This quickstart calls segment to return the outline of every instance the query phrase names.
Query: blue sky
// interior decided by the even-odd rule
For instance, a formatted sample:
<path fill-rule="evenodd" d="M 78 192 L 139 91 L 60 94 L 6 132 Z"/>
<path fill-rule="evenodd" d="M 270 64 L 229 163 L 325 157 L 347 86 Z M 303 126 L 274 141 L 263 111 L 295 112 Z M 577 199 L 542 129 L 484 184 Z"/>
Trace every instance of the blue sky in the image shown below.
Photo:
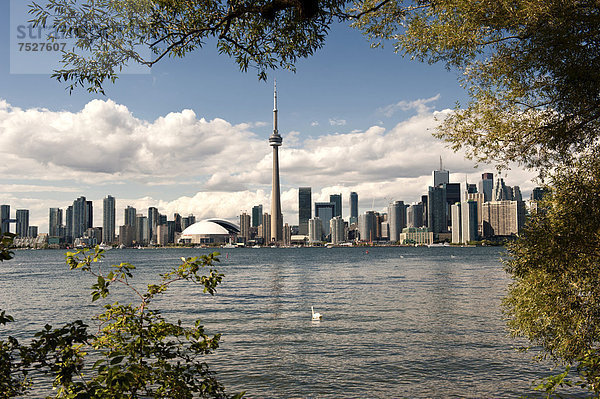
<path fill-rule="evenodd" d="M 117 198 L 118 224 L 124 207 L 130 204 L 145 213 L 148 206 L 157 206 L 162 213 L 192 213 L 199 217 L 225 217 L 235 221 L 240 212 L 262 202 L 268 210 L 270 190 L 270 150 L 266 140 L 271 132 L 273 78 L 277 79 L 279 99 L 279 130 L 285 140 L 281 151 L 282 205 L 286 222 L 297 223 L 297 187 L 307 185 L 313 187 L 313 201 L 324 200 L 331 193 L 342 192 L 345 209 L 350 191 L 358 191 L 360 210 L 382 209 L 392 200 L 416 201 L 428 188 L 432 169 L 437 168 L 441 155 L 453 181 L 476 180 L 483 171 L 494 171 L 489 165 L 473 169 L 474 163 L 444 148 L 444 144 L 431 137 L 437 119 L 447 114 L 457 101 L 466 102 L 465 91 L 457 84 L 457 73 L 438 65 L 428 65 L 402 58 L 389 48 L 372 49 L 360 33 L 340 24 L 334 27 L 324 48 L 311 58 L 297 62 L 297 72 L 271 71 L 268 82 L 258 81 L 255 71 L 240 72 L 233 60 L 218 54 L 213 43 L 183 59 L 165 59 L 144 74 L 122 75 L 116 84 L 106 83 L 106 97 L 79 89 L 69 94 L 65 85 L 44 74 L 11 73 L 11 57 L 19 57 L 10 47 L 15 21 L 10 18 L 8 0 L 0 4 L 0 151 L 3 188 L 0 203 L 31 210 L 31 223 L 46 232 L 48 207 L 66 207 L 81 194 L 95 202 L 97 225 L 101 225 L 101 199 L 109 194 Z M 508 184 L 521 186 L 525 194 L 533 187 L 528 173 L 515 169 L 504 176 Z"/>

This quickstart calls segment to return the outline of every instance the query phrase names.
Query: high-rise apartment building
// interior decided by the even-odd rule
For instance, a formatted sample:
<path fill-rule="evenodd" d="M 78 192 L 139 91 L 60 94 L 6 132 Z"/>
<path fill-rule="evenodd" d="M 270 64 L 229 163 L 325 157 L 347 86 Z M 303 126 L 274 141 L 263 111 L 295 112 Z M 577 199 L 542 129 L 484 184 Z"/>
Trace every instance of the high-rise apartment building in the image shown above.
<path fill-rule="evenodd" d="M 491 201 L 482 204 L 482 217 L 485 237 L 500 236 L 507 236 L 519 234 L 525 223 L 525 206 L 523 201 Z"/>
<path fill-rule="evenodd" d="M 394 201 L 388 205 L 388 229 L 389 241 L 396 242 L 400 240 L 400 235 L 402 231 L 406 226 L 406 208 L 403 201 Z"/>
<path fill-rule="evenodd" d="M 85 230 L 86 230 L 93 227 L 93 202 L 91 201 L 86 201 L 86 209 Z"/>
<path fill-rule="evenodd" d="M 323 239 L 323 227 L 321 219 L 317 217 L 309 219 L 309 242 L 312 243 L 321 242 Z"/>
<path fill-rule="evenodd" d="M 342 217 L 342 195 L 341 193 L 339 194 L 331 194 L 330 197 L 330 202 L 334 204 L 334 212 L 333 217 L 337 216 Z"/>
<path fill-rule="evenodd" d="M 128 205 L 124 211 L 124 225 L 133 226 L 135 226 L 137 213 L 137 209 L 132 207 Z"/>
<path fill-rule="evenodd" d="M 358 223 L 358 194 L 355 192 L 351 192 L 350 195 L 350 217 L 349 222 L 350 224 L 354 224 Z"/>
<path fill-rule="evenodd" d="M 243 212 L 240 216 L 240 234 L 239 236 L 243 241 L 245 243 L 249 241 L 251 237 L 250 236 L 251 217 L 245 212 Z"/>
<path fill-rule="evenodd" d="M 73 239 L 84 237 L 83 236 L 88 227 L 88 217 L 89 207 L 88 202 L 84 196 L 82 196 L 73 201 L 72 220 L 72 235 Z"/>
<path fill-rule="evenodd" d="M 267 244 L 271 243 L 271 215 L 267 213 L 264 213 L 263 216 L 261 225 L 262 227 L 262 235 L 263 241 L 266 245 Z"/>
<path fill-rule="evenodd" d="M 54 237 L 60 237 L 61 229 L 63 222 L 63 214 L 62 209 L 58 208 L 49 208 L 49 236 Z"/>
<path fill-rule="evenodd" d="M 461 203 L 457 202 L 451 206 L 451 242 L 457 244 L 462 242 L 462 234 L 461 211 Z"/>
<path fill-rule="evenodd" d="M 16 214 L 16 232 L 17 236 L 22 237 L 28 237 L 29 227 L 29 210 L 23 209 L 17 209 Z"/>
<path fill-rule="evenodd" d="M 116 216 L 116 205 L 115 198 L 109 195 L 103 199 L 103 227 L 102 234 L 103 232 L 102 242 L 106 244 L 111 244 L 115 242 Z"/>
<path fill-rule="evenodd" d="M 71 205 L 67 207 L 65 214 L 65 239 L 67 243 L 72 243 L 73 241 L 73 206 Z"/>
<path fill-rule="evenodd" d="M 343 219 L 339 216 L 334 216 L 330 221 L 330 226 L 331 238 L 330 242 L 335 245 L 341 244 L 346 241 L 345 232 L 345 224 Z"/>
<path fill-rule="evenodd" d="M 312 202 L 311 187 L 299 187 L 299 235 L 308 235 L 308 221 L 312 216 Z"/>
<path fill-rule="evenodd" d="M 335 204 L 331 202 L 315 202 L 315 217 L 319 217 L 322 223 L 323 233 L 325 237 L 330 236 L 330 221 L 334 216 Z"/>
<path fill-rule="evenodd" d="M 371 242 L 377 240 L 377 226 L 376 228 L 377 220 L 376 215 L 374 211 L 368 211 L 363 214 L 359 215 L 358 221 L 360 240 L 366 242 Z"/>

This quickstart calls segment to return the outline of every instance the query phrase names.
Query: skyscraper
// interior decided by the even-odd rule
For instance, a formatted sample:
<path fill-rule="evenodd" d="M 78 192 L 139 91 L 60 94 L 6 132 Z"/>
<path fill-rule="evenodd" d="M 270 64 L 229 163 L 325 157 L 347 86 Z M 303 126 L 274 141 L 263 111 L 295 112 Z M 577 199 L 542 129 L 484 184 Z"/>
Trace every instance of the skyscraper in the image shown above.
<path fill-rule="evenodd" d="M 124 225 L 133 226 L 135 226 L 136 216 L 137 213 L 136 208 L 130 207 L 132 206 L 127 206 L 127 207 L 124 211 Z"/>
<path fill-rule="evenodd" d="M 65 215 L 65 239 L 67 243 L 72 243 L 73 241 L 73 206 L 71 205 L 67 207 Z"/>
<path fill-rule="evenodd" d="M 87 214 L 88 210 L 88 204 L 85 197 L 81 196 L 73 202 L 72 215 L 72 235 L 73 239 L 83 237 L 84 233 L 87 228 L 88 218 Z"/>
<path fill-rule="evenodd" d="M 323 233 L 327 237 L 330 233 L 330 221 L 334 216 L 334 209 L 335 205 L 331 202 L 315 202 L 315 217 L 321 218 Z"/>
<path fill-rule="evenodd" d="M 58 208 L 49 208 L 49 236 L 56 237 L 60 236 L 60 229 L 62 225 L 63 220 L 63 216 L 62 209 Z"/>
<path fill-rule="evenodd" d="M 0 234 L 10 232 L 10 205 L 1 205 L 0 208 Z"/>
<path fill-rule="evenodd" d="M 440 170 L 434 170 L 432 173 L 433 183 L 433 187 L 436 187 L 442 184 L 450 183 L 449 182 L 449 171 L 443 169 L 442 160 L 441 156 L 440 158 Z"/>
<path fill-rule="evenodd" d="M 116 212 L 116 207 L 115 198 L 109 195 L 103 199 L 103 234 L 102 241 L 106 244 L 110 244 L 115 242 Z"/>
<path fill-rule="evenodd" d="M 17 209 L 16 214 L 16 234 L 20 237 L 27 237 L 29 228 L 29 210 L 23 209 Z"/>
<path fill-rule="evenodd" d="M 86 204 L 85 227 L 84 231 L 88 229 L 93 227 L 93 202 L 91 201 L 86 201 Z"/>
<path fill-rule="evenodd" d="M 274 88 L 273 132 L 269 139 L 269 145 L 273 147 L 273 159 L 272 182 L 271 215 L 271 228 L 270 237 L 271 241 L 277 243 L 282 240 L 283 228 L 283 223 L 281 211 L 280 189 L 279 172 L 278 147 L 282 145 L 282 137 L 278 134 L 277 117 L 277 99 L 276 82 Z"/>
<path fill-rule="evenodd" d="M 156 231 L 157 227 L 159 224 L 159 213 L 157 208 L 153 207 L 148 207 L 148 211 L 149 241 L 154 242 L 156 242 Z"/>
<path fill-rule="evenodd" d="M 351 192 L 350 195 L 350 221 L 349 219 L 350 224 L 354 224 L 358 223 L 358 194 L 355 192 Z"/>
<path fill-rule="evenodd" d="M 257 227 L 262 224 L 263 211 L 263 207 L 262 204 L 260 205 L 253 206 L 252 211 L 252 227 Z"/>
<path fill-rule="evenodd" d="M 434 187 L 429 187 L 428 194 L 427 207 L 428 215 L 427 220 L 430 231 L 434 233 L 438 233 L 447 231 L 447 206 L 445 185 L 442 185 Z"/>
<path fill-rule="evenodd" d="M 308 222 L 312 216 L 312 204 L 311 187 L 300 187 L 299 190 L 299 235 L 308 235 Z"/>
<path fill-rule="evenodd" d="M 342 217 L 342 194 L 331 194 L 330 197 L 330 202 L 335 204 L 334 205 L 334 217 L 337 216 Z"/>
<path fill-rule="evenodd" d="M 334 216 L 330 221 L 330 225 L 331 237 L 330 242 L 335 245 L 340 244 L 345 241 L 345 224 L 343 219 L 339 216 Z"/>
<path fill-rule="evenodd" d="M 485 194 L 484 195 L 484 202 L 491 201 L 493 200 L 492 196 L 493 186 L 493 174 L 491 173 L 483 173 L 482 176 L 482 180 L 479 182 L 478 187 L 478 192 Z"/>

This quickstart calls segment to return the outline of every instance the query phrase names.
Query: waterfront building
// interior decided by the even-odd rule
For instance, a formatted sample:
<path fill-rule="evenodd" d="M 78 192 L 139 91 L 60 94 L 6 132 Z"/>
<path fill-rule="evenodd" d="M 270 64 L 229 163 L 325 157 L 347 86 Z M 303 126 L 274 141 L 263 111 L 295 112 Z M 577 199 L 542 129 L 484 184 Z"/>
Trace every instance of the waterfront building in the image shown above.
<path fill-rule="evenodd" d="M 132 206 L 127 206 L 125 210 L 124 211 L 124 224 L 127 225 L 131 226 L 135 226 L 137 212 L 136 208 L 130 207 Z"/>
<path fill-rule="evenodd" d="M 240 231 L 239 227 L 233 223 L 222 219 L 213 218 L 199 221 L 186 228 L 181 234 L 179 241 L 180 243 L 191 244 L 220 244 L 236 242 Z"/>
<path fill-rule="evenodd" d="M 478 229 L 478 201 L 464 201 L 461 205 L 461 242 L 467 244 L 470 242 L 475 241 L 479 238 Z"/>
<path fill-rule="evenodd" d="M 29 237 L 28 232 L 29 234 L 29 210 L 23 209 L 17 209 L 16 214 L 16 235 L 22 238 L 25 237 Z"/>
<path fill-rule="evenodd" d="M 10 205 L 0 205 L 0 234 L 10 232 Z"/>
<path fill-rule="evenodd" d="M 368 211 L 364 214 L 360 215 L 358 219 L 359 230 L 360 240 L 366 242 L 371 242 L 377 240 L 377 227 L 376 229 L 377 219 L 375 211 Z"/>
<path fill-rule="evenodd" d="M 37 238 L 38 236 L 38 226 L 28 226 L 28 230 L 27 237 L 33 238 Z"/>
<path fill-rule="evenodd" d="M 244 243 L 247 243 L 250 239 L 251 216 L 244 212 L 239 216 L 240 222 L 240 233 L 239 237 L 243 240 Z"/>
<path fill-rule="evenodd" d="M 135 240 L 138 245 L 146 245 L 148 242 L 148 218 L 142 214 L 136 215 L 135 230 Z"/>
<path fill-rule="evenodd" d="M 331 194 L 330 197 L 330 202 L 334 204 L 334 208 L 333 217 L 337 216 L 342 217 L 342 195 L 341 193 L 339 194 Z"/>
<path fill-rule="evenodd" d="M 169 229 L 167 224 L 160 224 L 159 226 L 158 224 L 156 231 L 157 231 L 156 236 L 157 240 L 156 241 L 157 245 L 164 246 L 166 246 L 169 242 Z"/>
<path fill-rule="evenodd" d="M 174 220 L 172 221 L 167 221 L 166 226 L 167 224 L 168 236 L 168 243 L 175 243 L 176 228 L 175 227 L 175 222 Z"/>
<path fill-rule="evenodd" d="M 291 245 L 292 230 L 291 226 L 287 223 L 284 224 L 283 233 L 283 246 L 288 247 L 292 246 Z"/>
<path fill-rule="evenodd" d="M 308 221 L 312 215 L 312 202 L 311 187 L 300 187 L 298 192 L 299 204 L 299 235 L 308 235 Z"/>
<path fill-rule="evenodd" d="M 71 205 L 67 207 L 65 215 L 65 240 L 68 244 L 73 242 L 73 206 Z"/>
<path fill-rule="evenodd" d="M 315 202 L 315 215 L 313 216 L 320 218 L 322 223 L 323 235 L 327 238 L 330 234 L 330 221 L 334 216 L 335 208 L 335 204 L 331 202 Z"/>
<path fill-rule="evenodd" d="M 407 227 L 421 227 L 424 225 L 423 218 L 423 203 L 413 204 L 408 207 L 407 212 Z"/>
<path fill-rule="evenodd" d="M 403 201 L 394 201 L 388 205 L 388 217 L 387 221 L 388 227 L 388 233 L 389 241 L 396 242 L 400 240 L 400 235 L 402 231 L 406 226 L 406 208 Z"/>
<path fill-rule="evenodd" d="M 149 242 L 156 242 L 157 240 L 156 234 L 157 234 L 156 230 L 159 223 L 159 210 L 155 207 L 148 207 L 148 227 L 149 231 L 148 232 Z"/>
<path fill-rule="evenodd" d="M 132 246 L 135 239 L 135 227 L 132 225 L 126 225 L 128 224 L 119 227 L 119 244 L 127 247 L 131 247 Z"/>
<path fill-rule="evenodd" d="M 175 233 L 181 233 L 183 229 L 182 228 L 182 219 L 180 214 L 178 213 L 174 213 L 175 231 Z"/>
<path fill-rule="evenodd" d="M 261 235 L 263 239 L 263 243 L 268 245 L 271 241 L 272 234 L 271 233 L 271 228 L 272 224 L 271 223 L 272 219 L 270 214 L 266 213 L 264 213 L 261 225 L 262 229 L 262 233 Z"/>
<path fill-rule="evenodd" d="M 428 217 L 427 215 L 428 227 L 434 234 L 445 232 L 447 231 L 447 209 L 446 190 L 445 185 L 439 185 L 441 186 L 429 187 L 428 192 L 427 205 Z"/>
<path fill-rule="evenodd" d="M 451 242 L 457 244 L 462 242 L 462 232 L 461 209 L 461 203 L 457 202 L 451 206 Z"/>
<path fill-rule="evenodd" d="M 323 238 L 323 227 L 322 220 L 318 217 L 314 217 L 309 220 L 309 230 L 308 234 L 309 238 L 309 243 L 315 243 L 322 242 Z"/>
<path fill-rule="evenodd" d="M 335 245 L 338 245 L 346 241 L 345 230 L 345 224 L 343 219 L 339 216 L 335 216 L 330 220 L 330 224 L 331 238 L 330 242 Z"/>
<path fill-rule="evenodd" d="M 357 224 L 358 222 L 358 194 L 355 192 L 351 192 L 350 195 L 350 215 L 349 224 Z"/>
<path fill-rule="evenodd" d="M 492 195 L 493 191 L 493 173 L 483 173 L 482 178 L 478 184 L 478 191 L 484 195 L 484 202 L 492 201 L 493 199 Z"/>
<path fill-rule="evenodd" d="M 475 201 L 477 205 L 476 204 L 477 210 L 477 223 L 478 225 L 477 234 L 480 238 L 484 236 L 483 227 L 482 210 L 482 206 L 484 202 L 484 193 L 480 192 L 476 192 L 478 193 L 473 193 L 467 194 L 466 201 Z"/>
<path fill-rule="evenodd" d="M 58 208 L 49 208 L 49 236 L 54 237 L 61 237 L 61 228 L 63 224 L 63 214 L 62 209 Z"/>
<path fill-rule="evenodd" d="M 491 201 L 482 204 L 482 217 L 485 237 L 502 236 L 518 235 L 523 227 L 525 222 L 525 207 L 523 201 Z"/>
<path fill-rule="evenodd" d="M 116 202 L 114 197 L 109 195 L 103 199 L 103 233 L 102 242 L 106 244 L 111 244 L 115 242 L 116 216 Z"/>
<path fill-rule="evenodd" d="M 85 219 L 85 223 L 84 230 L 88 228 L 94 227 L 93 226 L 93 202 L 91 201 L 86 201 L 86 205 L 85 203 L 86 208 Z"/>
<path fill-rule="evenodd" d="M 88 227 L 88 214 L 89 210 L 88 202 L 84 196 L 82 196 L 73 201 L 72 212 L 72 234 L 71 236 L 73 239 L 83 237 L 84 232 Z"/>
<path fill-rule="evenodd" d="M 262 204 L 260 205 L 253 206 L 252 211 L 252 227 L 257 227 L 262 224 L 263 208 Z"/>
<path fill-rule="evenodd" d="M 400 238 L 401 243 L 407 245 L 431 245 L 434 241 L 434 234 L 426 227 L 408 227 L 404 228 Z"/>
<path fill-rule="evenodd" d="M 446 193 L 447 211 L 447 226 L 451 226 L 450 211 L 450 207 L 457 202 L 461 202 L 461 194 L 460 183 L 447 183 L 444 185 Z"/>
<path fill-rule="evenodd" d="M 278 147 L 282 145 L 282 137 L 278 134 L 277 101 L 277 97 L 276 82 L 274 88 L 273 130 L 273 132 L 269 139 L 269 144 L 273 149 L 272 189 L 271 202 L 271 216 L 270 237 L 268 241 L 278 243 L 282 241 L 283 225 L 283 219 L 281 211 L 280 186 L 279 171 Z"/>

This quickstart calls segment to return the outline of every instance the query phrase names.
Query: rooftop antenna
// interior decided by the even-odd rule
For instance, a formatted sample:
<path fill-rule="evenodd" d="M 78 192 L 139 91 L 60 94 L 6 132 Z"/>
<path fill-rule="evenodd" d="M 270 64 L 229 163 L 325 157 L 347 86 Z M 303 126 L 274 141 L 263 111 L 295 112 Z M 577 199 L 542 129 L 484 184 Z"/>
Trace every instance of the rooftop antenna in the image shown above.
<path fill-rule="evenodd" d="M 442 162 L 442 158 L 440 155 L 440 170 L 444 170 L 443 167 Z"/>

